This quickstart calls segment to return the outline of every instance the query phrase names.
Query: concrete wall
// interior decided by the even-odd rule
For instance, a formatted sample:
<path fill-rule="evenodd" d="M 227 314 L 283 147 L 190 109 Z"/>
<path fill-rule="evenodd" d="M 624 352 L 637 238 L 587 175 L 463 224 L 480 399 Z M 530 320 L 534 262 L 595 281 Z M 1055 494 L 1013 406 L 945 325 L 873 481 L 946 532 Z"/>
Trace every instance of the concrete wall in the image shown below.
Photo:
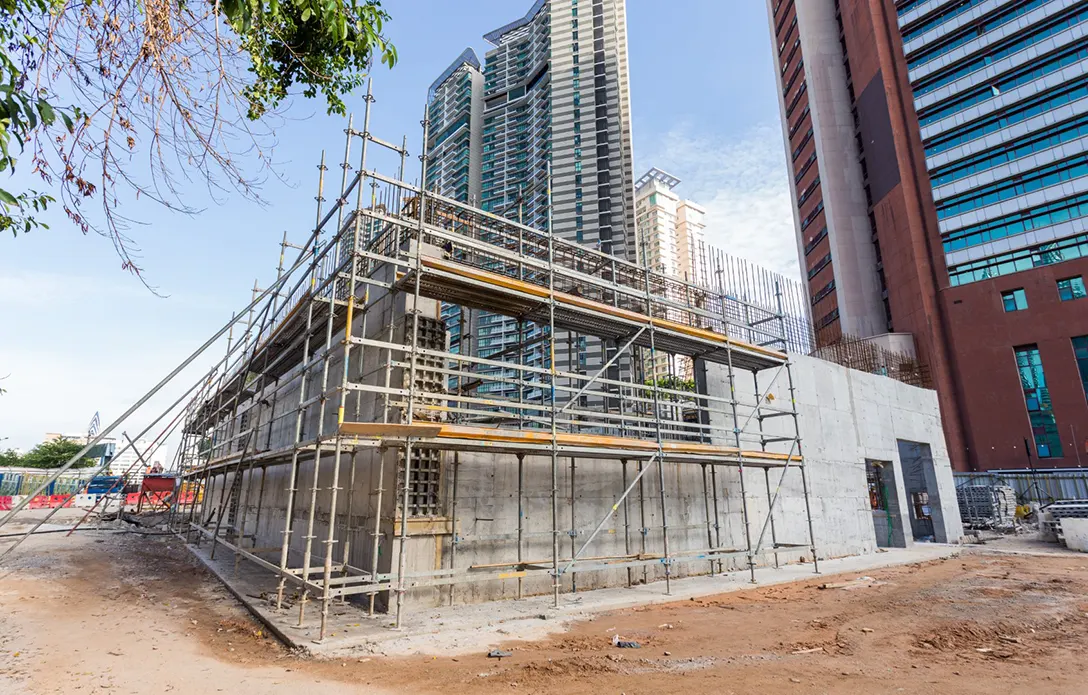
<path fill-rule="evenodd" d="M 623 506 L 608 511 L 638 471 L 639 463 L 560 457 L 557 477 L 560 556 L 566 558 L 583 544 L 603 516 L 608 515 L 603 530 L 582 555 L 588 558 L 636 553 L 662 554 L 662 519 L 667 518 L 673 576 L 707 573 L 711 565 L 699 556 L 710 547 L 744 550 L 747 536 L 760 550 L 756 564 L 774 564 L 773 541 L 800 547 L 778 550 L 778 562 L 795 561 L 808 554 L 808 529 L 800 469 L 770 470 L 729 468 L 669 463 L 648 472 Z M 807 357 L 793 356 L 793 375 L 817 551 L 820 558 L 870 553 L 877 549 L 876 530 L 866 485 L 865 459 L 889 462 L 893 471 L 894 546 L 915 542 L 903 517 L 911 511 L 901 452 L 927 450 L 932 462 L 927 480 L 937 540 L 957 540 L 962 533 L 935 392 Z M 521 560 L 549 568 L 552 555 L 551 457 L 526 457 L 521 467 L 521 510 L 519 514 L 519 467 L 516 455 L 445 452 L 441 482 L 444 516 L 410 521 L 407 571 L 420 573 L 451 568 L 479 574 L 502 571 L 497 565 L 516 562 L 519 518 L 523 535 Z M 361 448 L 352 467 L 349 454 L 340 457 L 333 560 L 369 570 L 373 561 L 375 519 L 381 519 L 378 541 L 378 572 L 395 571 L 398 453 Z M 315 483 L 313 459 L 301 461 L 295 485 L 290 483 L 286 465 L 252 473 L 243 480 L 246 533 L 256 547 L 279 547 L 290 489 L 296 488 L 290 565 L 300 567 L 307 547 L 306 532 L 312 500 L 316 500 L 310 566 L 322 566 L 327 548 L 335 457 L 325 453 Z M 645 565 L 563 575 L 563 591 L 620 585 L 662 579 L 666 566 L 651 556 Z M 755 388 L 771 386 L 768 407 L 782 409 L 789 401 L 789 376 L 769 370 L 758 377 L 738 373 L 736 388 L 741 398 L 754 402 Z M 455 585 L 454 601 L 482 601 L 516 596 L 517 578 Z M 792 416 L 747 419 L 751 411 L 740 410 L 739 420 L 748 423 L 742 446 L 757 449 L 760 429 L 765 437 L 792 432 Z M 725 397 L 729 387 L 723 366 L 705 365 L 709 396 Z M 448 599 L 447 587 L 415 588 L 412 601 L 436 605 Z M 522 580 L 525 594 L 549 592 L 552 578 L 542 571 Z M 221 476 L 210 489 L 208 509 L 220 502 L 224 482 Z M 724 569 L 745 569 L 746 557 L 741 552 L 723 561 Z M 767 517 L 768 502 L 782 479 L 772 526 Z M 733 420 L 723 412 L 713 424 L 720 429 Z M 790 451 L 789 443 L 768 443 L 768 450 Z M 748 501 L 747 525 L 740 500 L 742 486 Z M 663 516 L 660 490 L 665 488 Z M 377 489 L 384 488 L 379 506 Z"/>
<path fill-rule="evenodd" d="M 818 548 L 830 555 L 873 551 L 875 540 L 865 475 L 865 459 L 891 462 L 895 489 L 890 510 L 906 517 L 910 507 L 901 456 L 902 442 L 928 445 L 933 470 L 928 480 L 938 541 L 956 541 L 962 534 L 955 497 L 955 488 L 942 428 L 936 392 L 808 357 L 793 355 L 793 373 L 803 450 L 814 496 L 813 514 Z M 771 393 L 777 402 L 788 402 L 788 384 L 783 384 L 784 375 L 775 383 Z M 767 433 L 783 430 L 781 418 L 764 422 Z M 904 544 L 909 545 L 914 541 L 907 537 Z"/>

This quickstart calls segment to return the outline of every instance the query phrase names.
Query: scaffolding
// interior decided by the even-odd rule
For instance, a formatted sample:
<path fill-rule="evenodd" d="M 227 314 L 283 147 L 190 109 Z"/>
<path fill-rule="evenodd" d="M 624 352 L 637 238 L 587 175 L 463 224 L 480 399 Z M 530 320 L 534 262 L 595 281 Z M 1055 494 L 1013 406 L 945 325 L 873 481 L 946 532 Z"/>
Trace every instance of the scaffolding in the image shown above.
<path fill-rule="evenodd" d="M 816 556 L 787 341 L 789 318 L 781 308 L 741 301 L 717 278 L 717 287 L 698 286 L 448 198 L 405 182 L 408 147 L 380 140 L 369 132 L 373 98 L 368 88 L 361 131 L 348 124 L 337 192 L 328 206 L 325 154 L 319 168 L 316 222 L 304 243 L 293 245 L 283 238 L 276 284 L 250 306 L 241 338 L 228 337 L 227 354 L 187 404 L 177 464 L 185 485 L 196 492 L 172 508 L 172 527 L 196 545 L 205 543 L 268 572 L 276 580 L 275 605 L 281 611 L 291 591 L 302 626 L 309 601 L 320 602 L 320 638 L 325 639 L 330 602 L 355 597 L 369 609 L 393 612 L 400 627 L 408 595 L 421 587 L 449 587 L 468 582 L 516 581 L 519 599 L 531 578 L 546 577 L 556 606 L 566 578 L 581 572 L 625 570 L 630 585 L 638 568 L 662 565 L 668 593 L 677 563 L 708 563 L 710 572 L 721 572 L 726 558 L 745 563 L 752 579 L 762 554 L 792 548 Z M 487 539 L 508 549 L 508 561 L 459 566 L 458 476 L 462 455 L 494 455 L 497 466 L 517 463 L 518 529 Z M 590 533 L 568 531 L 559 517 L 561 460 L 570 458 L 571 528 L 574 524 L 575 461 L 614 461 L 619 493 Z M 700 466 L 706 512 L 704 548 L 671 547 L 666 472 L 668 466 Z M 453 349 L 439 309 L 444 302 L 467 312 L 484 310 L 518 319 L 519 349 L 488 352 L 463 340 Z M 682 389 L 656 372 L 661 353 L 724 369 L 726 393 Z M 776 534 L 774 511 L 789 472 L 800 474 L 809 538 L 791 543 Z M 717 477 L 722 466 L 738 470 L 745 546 L 732 548 L 722 540 Z M 408 567 L 409 546 L 430 524 L 451 536 L 448 566 L 431 571 Z M 661 547 L 648 547 L 643 486 L 651 472 L 657 479 Z M 592 543 L 621 510 L 624 554 L 588 556 Z M 259 547 L 258 538 L 268 538 L 270 486 L 286 484 L 280 543 Z M 531 496 L 550 496 L 551 529 L 526 529 L 522 506 Z M 604 345 L 600 359 L 583 369 L 574 353 L 581 337 L 596 337 Z M 374 147 L 391 154 L 400 164 L 394 177 L 369 167 Z M 525 557 L 529 536 L 551 538 L 551 558 Z M 550 489 L 528 489 L 531 467 L 550 472 Z M 749 495 L 764 495 L 768 511 L 762 520 L 749 515 Z M 782 404 L 766 396 L 783 375 L 790 402 Z M 736 383 L 738 373 L 751 373 L 755 392 L 745 397 Z M 361 549 L 350 545 L 361 533 L 368 539 Z M 763 491 L 750 478 L 762 469 Z M 641 515 L 630 510 L 636 491 Z M 424 156 L 418 181 L 427 181 Z M 770 420 L 790 424 L 764 430 Z M 286 268 L 289 249 L 298 260 Z"/>

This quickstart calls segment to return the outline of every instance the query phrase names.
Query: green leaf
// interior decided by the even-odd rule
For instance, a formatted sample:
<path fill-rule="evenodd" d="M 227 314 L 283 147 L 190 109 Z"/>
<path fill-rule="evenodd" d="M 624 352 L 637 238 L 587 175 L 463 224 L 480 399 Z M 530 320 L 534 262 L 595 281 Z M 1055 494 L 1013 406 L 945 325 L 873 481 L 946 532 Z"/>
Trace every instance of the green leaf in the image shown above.
<path fill-rule="evenodd" d="M 55 113 L 52 107 L 45 100 L 39 100 L 37 107 L 44 125 L 50 125 L 55 122 Z"/>
<path fill-rule="evenodd" d="M 310 7 L 303 10 L 301 17 L 301 21 L 305 23 L 308 21 L 312 14 Z"/>
<path fill-rule="evenodd" d="M 0 189 L 0 201 L 9 205 L 18 205 L 17 199 L 10 193 L 4 189 Z"/>

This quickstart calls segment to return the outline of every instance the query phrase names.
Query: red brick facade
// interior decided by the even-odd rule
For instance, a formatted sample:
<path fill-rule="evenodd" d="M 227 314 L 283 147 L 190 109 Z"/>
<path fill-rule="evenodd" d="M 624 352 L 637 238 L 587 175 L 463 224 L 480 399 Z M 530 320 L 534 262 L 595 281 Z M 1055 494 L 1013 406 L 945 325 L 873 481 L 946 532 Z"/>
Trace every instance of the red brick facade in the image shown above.
<path fill-rule="evenodd" d="M 912 333 L 919 361 L 927 367 L 940 401 L 950 458 L 956 470 L 985 470 L 1028 466 L 1023 439 L 1033 440 L 1013 348 L 1038 344 L 1065 456 L 1040 460 L 1032 456 L 1031 465 L 1042 467 L 1077 466 L 1088 462 L 1088 401 L 1073 352 L 1071 337 L 1088 335 L 1088 299 L 1059 302 L 1056 280 L 1078 275 L 1088 276 L 1088 258 L 1070 261 L 956 287 L 950 284 L 893 0 L 838 0 L 838 17 L 870 213 L 870 221 L 893 332 Z M 1001 292 L 1024 287 L 1028 298 L 1028 310 L 1006 313 L 1002 307 Z M 783 0 L 779 8 L 781 60 L 792 50 L 781 45 L 797 0 Z M 807 283 L 815 295 L 833 276 L 834 259 Z M 812 307 L 816 323 L 838 302 L 834 291 Z M 806 257 L 809 267 L 828 253 L 818 246 Z M 805 200 L 798 219 L 803 219 L 815 201 Z M 803 245 L 818 227 L 802 233 Z M 809 126 L 801 126 L 792 148 Z M 804 178 L 794 188 L 799 193 L 805 189 Z M 793 164 L 803 163 L 809 155 L 803 154 Z"/>

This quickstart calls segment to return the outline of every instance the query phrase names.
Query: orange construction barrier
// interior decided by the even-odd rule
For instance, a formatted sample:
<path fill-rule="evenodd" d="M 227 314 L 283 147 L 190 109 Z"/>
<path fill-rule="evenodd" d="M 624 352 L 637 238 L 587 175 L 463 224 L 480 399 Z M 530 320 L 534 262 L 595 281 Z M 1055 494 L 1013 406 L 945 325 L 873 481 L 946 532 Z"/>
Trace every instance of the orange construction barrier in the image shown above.
<path fill-rule="evenodd" d="M 40 495 L 31 498 L 26 508 L 33 509 L 43 509 L 50 508 L 50 496 Z"/>

